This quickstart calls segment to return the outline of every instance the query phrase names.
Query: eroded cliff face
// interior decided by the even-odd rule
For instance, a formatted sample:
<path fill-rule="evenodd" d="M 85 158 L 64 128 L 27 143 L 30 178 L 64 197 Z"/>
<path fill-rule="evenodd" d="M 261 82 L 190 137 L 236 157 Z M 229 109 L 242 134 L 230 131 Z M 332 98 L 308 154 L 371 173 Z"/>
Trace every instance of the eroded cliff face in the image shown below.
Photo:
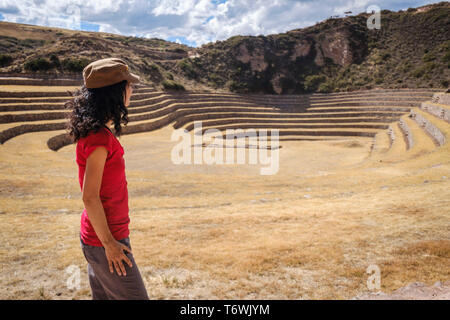
<path fill-rule="evenodd" d="M 361 41 L 359 41 L 358 46 L 352 46 L 350 39 L 354 36 L 351 30 L 347 28 L 342 28 L 337 30 L 327 30 L 318 35 L 312 35 L 313 43 L 310 42 L 303 39 L 299 40 L 294 46 L 293 53 L 290 57 L 291 61 L 295 61 L 299 57 L 306 57 L 310 52 L 313 45 L 315 49 L 314 56 L 314 63 L 318 66 L 325 66 L 325 58 L 329 58 L 335 64 L 344 67 L 356 62 L 365 54 L 365 44 Z"/>
<path fill-rule="evenodd" d="M 250 69 L 254 72 L 261 72 L 266 70 L 269 64 L 265 60 L 264 50 L 260 47 L 255 48 L 252 53 L 250 53 L 245 43 L 241 43 L 243 44 L 239 45 L 238 54 L 236 57 L 237 60 L 245 64 L 250 63 Z"/>
<path fill-rule="evenodd" d="M 209 72 L 218 75 L 222 78 L 231 79 L 232 85 L 236 85 L 236 91 L 264 92 L 269 93 L 284 93 L 301 92 L 303 87 L 301 83 L 305 77 L 329 65 L 335 65 L 341 67 L 345 67 L 361 60 L 367 53 L 367 46 L 364 32 L 356 25 L 339 23 L 335 26 L 325 26 L 296 30 L 279 35 L 252 37 L 234 37 L 226 41 L 220 41 L 201 48 L 196 51 L 198 64 L 203 68 L 205 77 Z"/>
<path fill-rule="evenodd" d="M 224 41 L 207 44 L 195 50 L 196 58 L 184 63 L 191 65 L 186 74 L 195 74 L 197 80 L 215 88 L 231 89 L 231 91 L 260 93 L 291 93 L 344 91 L 377 87 L 395 88 L 442 87 L 447 88 L 450 75 L 450 37 L 447 31 L 450 24 L 450 2 L 442 2 L 437 4 L 395 12 L 382 9 L 381 30 L 368 30 L 367 23 L 370 14 L 363 13 L 345 18 L 328 19 L 311 27 L 293 30 L 285 33 L 265 36 L 236 36 Z"/>
<path fill-rule="evenodd" d="M 354 55 L 352 48 L 350 48 L 348 36 L 347 32 L 340 31 L 336 31 L 324 35 L 324 40 L 318 40 L 317 45 L 317 52 L 315 60 L 315 63 L 320 66 L 324 65 L 323 57 L 329 58 L 336 64 L 344 67 L 349 65 L 354 62 Z M 322 54 L 322 58 L 318 57 Z"/>

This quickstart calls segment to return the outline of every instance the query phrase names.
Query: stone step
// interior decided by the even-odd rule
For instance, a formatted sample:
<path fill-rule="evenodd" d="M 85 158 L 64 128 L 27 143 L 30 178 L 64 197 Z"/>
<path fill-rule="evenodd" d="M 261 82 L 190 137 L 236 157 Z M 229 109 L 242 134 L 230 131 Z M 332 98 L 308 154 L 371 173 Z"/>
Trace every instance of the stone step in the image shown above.
<path fill-rule="evenodd" d="M 436 146 L 432 138 L 421 128 L 417 122 L 410 118 L 410 115 L 405 115 L 399 120 L 399 124 L 401 128 L 406 139 L 407 147 L 406 157 L 414 157 L 422 155 L 434 150 Z"/>
<path fill-rule="evenodd" d="M 285 135 L 287 136 L 281 136 L 278 141 L 344 141 L 356 138 L 353 136 L 341 136 L 337 135 L 333 136 L 293 136 Z M 359 136 L 358 139 L 374 139 L 371 137 Z"/>
<path fill-rule="evenodd" d="M 51 91 L 47 92 L 35 91 L 0 91 L 0 98 L 30 98 L 37 97 L 35 98 L 46 97 L 66 97 L 66 95 L 69 99 L 71 96 L 67 91 Z"/>
<path fill-rule="evenodd" d="M 390 147 L 389 149 L 382 158 L 383 161 L 390 160 L 398 160 L 406 152 L 407 148 L 406 142 L 403 133 L 397 122 L 390 125 L 387 132 L 389 136 L 390 142 Z"/>
<path fill-rule="evenodd" d="M 443 91 L 439 89 L 427 88 L 418 88 L 416 89 L 379 89 L 363 90 L 344 92 L 322 93 L 314 93 L 313 96 L 337 96 L 354 95 L 358 95 L 370 93 L 384 94 L 399 93 L 412 93 L 410 94 L 419 93 L 430 93 L 432 94 L 436 92 L 440 92 Z"/>
<path fill-rule="evenodd" d="M 178 117 L 174 124 L 174 128 L 179 128 L 195 121 L 201 121 L 206 124 L 209 121 L 220 121 L 224 124 L 229 123 L 240 123 L 244 122 L 255 123 L 272 123 L 276 122 L 289 123 L 356 123 L 388 123 L 396 121 L 399 118 L 391 117 L 387 118 L 365 117 L 347 117 L 310 119 L 300 117 L 287 117 L 283 115 L 250 114 L 252 113 L 244 114 L 223 114 L 219 113 L 217 114 L 201 114 L 192 116 Z"/>
<path fill-rule="evenodd" d="M 19 135 L 32 132 L 50 131 L 61 130 L 65 129 L 66 125 L 66 122 L 62 122 L 57 120 L 55 121 L 47 121 L 44 123 L 35 123 L 31 124 L 27 123 L 17 123 L 4 125 L 0 125 L 0 145 L 11 139 Z"/>
<path fill-rule="evenodd" d="M 285 129 L 279 130 L 278 136 L 294 136 L 313 137 L 317 136 L 336 137 L 374 137 L 377 132 L 369 129 L 357 129 L 359 130 L 351 129 L 341 129 L 339 128 L 334 130 L 332 129 L 315 129 L 289 130 Z M 222 136 L 223 139 L 230 139 L 235 136 L 238 138 L 243 138 L 245 135 L 245 133 L 237 133 L 229 135 L 228 136 L 225 132 Z M 267 135 L 269 136 L 271 135 L 270 131 L 269 129 Z"/>
<path fill-rule="evenodd" d="M 54 103 L 58 102 L 60 103 L 64 103 L 70 99 L 70 97 L 69 96 L 66 96 L 62 97 L 45 97 L 25 98 L 0 98 L 0 104 L 7 104 L 20 103 L 24 104 L 33 103 Z"/>
<path fill-rule="evenodd" d="M 83 80 L 79 79 L 45 79 L 23 78 L 4 78 L 3 76 L 0 80 L 0 85 L 16 85 L 39 86 L 80 86 L 83 84 Z"/>
<path fill-rule="evenodd" d="M 394 95 L 384 96 L 377 95 L 369 95 L 350 97 L 335 97 L 337 98 L 327 97 L 319 98 L 315 97 L 311 97 L 309 100 L 313 103 L 341 102 L 350 101 L 363 101 L 367 100 L 378 101 L 378 100 L 385 101 L 409 101 L 413 102 L 417 101 L 421 102 L 425 100 L 429 100 L 431 95 L 419 95 L 415 96 L 407 95 L 406 94 L 402 96 L 398 95 Z"/>
<path fill-rule="evenodd" d="M 391 145 L 391 140 L 387 130 L 383 130 L 379 132 L 378 132 L 374 138 L 373 145 L 372 143 L 370 156 L 373 157 L 377 157 L 377 158 L 381 155 L 385 153 L 390 149 Z"/>
<path fill-rule="evenodd" d="M 433 103 L 450 106 L 450 93 L 446 93 L 443 92 L 439 93 L 435 93 L 432 98 L 431 101 Z"/>
<path fill-rule="evenodd" d="M 411 118 L 415 120 L 418 124 L 433 140 L 438 146 L 443 146 L 447 142 L 448 136 L 450 129 L 450 124 L 443 120 L 435 117 L 426 112 L 421 109 L 416 108 L 411 111 Z"/>
<path fill-rule="evenodd" d="M 60 93 L 60 95 L 52 97 L 48 96 L 25 97 L 19 98 L 21 97 L 4 97 L 0 98 L 0 104 L 23 103 L 40 103 L 59 102 L 63 103 L 71 99 L 71 96 L 67 94 L 64 95 Z M 154 97 L 158 97 L 162 94 L 143 93 L 145 94 L 135 94 L 133 93 L 131 97 L 131 102 L 136 101 Z"/>
<path fill-rule="evenodd" d="M 386 106 L 354 106 L 350 107 L 340 106 L 338 107 L 311 107 L 306 109 L 305 111 L 308 112 L 323 112 L 332 111 L 337 112 L 355 110 L 373 110 L 371 111 L 378 110 L 388 111 L 401 112 L 408 112 L 410 111 L 412 107 L 408 107 Z"/>
<path fill-rule="evenodd" d="M 450 123 L 450 107 L 449 105 L 434 103 L 427 101 L 429 102 L 423 102 L 420 107 L 423 110 L 433 115 L 438 118 Z"/>
<path fill-rule="evenodd" d="M 313 129 L 335 129 L 339 128 L 352 129 L 378 129 L 383 130 L 388 128 L 389 124 L 368 124 L 366 123 L 362 124 L 358 123 L 354 124 L 326 124 L 322 123 L 314 124 L 293 124 L 271 123 L 270 124 L 252 123 L 226 124 L 219 123 L 211 123 L 207 124 L 202 124 L 202 128 L 204 128 L 204 131 L 210 129 L 216 129 L 222 131 L 228 129 L 241 129 L 245 130 L 250 129 Z M 189 131 L 194 130 L 194 124 L 192 123 L 183 128 Z"/>
<path fill-rule="evenodd" d="M 365 101 L 347 102 L 343 102 L 321 103 L 311 103 L 311 107 L 318 107 L 351 106 L 405 106 L 409 106 L 413 107 L 421 105 L 420 104 L 420 102 L 398 101 L 372 101 L 365 100 Z"/>

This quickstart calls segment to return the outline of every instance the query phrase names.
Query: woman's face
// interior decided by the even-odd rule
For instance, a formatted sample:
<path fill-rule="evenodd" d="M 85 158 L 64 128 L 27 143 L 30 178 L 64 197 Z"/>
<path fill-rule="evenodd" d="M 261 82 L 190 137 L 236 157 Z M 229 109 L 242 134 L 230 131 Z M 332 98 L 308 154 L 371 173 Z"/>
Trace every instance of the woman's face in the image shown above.
<path fill-rule="evenodd" d="M 126 94 L 124 98 L 125 99 L 124 104 L 127 108 L 128 107 L 130 103 L 130 99 L 132 94 L 133 88 L 130 82 L 127 82 L 126 89 Z"/>

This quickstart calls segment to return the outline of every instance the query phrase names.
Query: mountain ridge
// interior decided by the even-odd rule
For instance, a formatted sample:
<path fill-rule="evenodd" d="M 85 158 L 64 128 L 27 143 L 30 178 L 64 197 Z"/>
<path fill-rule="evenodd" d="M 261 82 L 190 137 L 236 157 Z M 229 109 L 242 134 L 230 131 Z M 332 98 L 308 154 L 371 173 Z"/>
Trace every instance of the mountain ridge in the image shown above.
<path fill-rule="evenodd" d="M 389 88 L 416 88 L 420 87 L 447 88 L 450 74 L 450 2 L 441 2 L 397 12 L 386 10 L 381 11 L 381 30 L 368 30 L 366 22 L 370 14 L 364 13 L 338 18 L 331 17 L 312 26 L 265 36 L 235 36 L 225 40 L 206 44 L 196 48 L 155 38 L 150 39 L 123 36 L 100 32 L 82 31 L 0 22 L 0 73 L 5 74 L 31 73 L 40 75 L 79 76 L 83 67 L 92 60 L 113 56 L 123 57 L 144 80 L 165 88 L 186 88 L 190 90 L 212 90 L 257 93 L 292 94 L 315 92 L 337 92 L 378 87 Z"/>

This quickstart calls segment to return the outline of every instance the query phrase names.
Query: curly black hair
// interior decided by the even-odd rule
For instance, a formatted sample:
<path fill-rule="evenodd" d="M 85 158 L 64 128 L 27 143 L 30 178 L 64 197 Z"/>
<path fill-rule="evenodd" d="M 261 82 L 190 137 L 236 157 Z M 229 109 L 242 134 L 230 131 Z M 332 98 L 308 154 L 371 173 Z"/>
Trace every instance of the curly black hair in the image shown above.
<path fill-rule="evenodd" d="M 73 143 L 77 142 L 81 138 L 87 136 L 92 129 L 95 133 L 110 120 L 114 121 L 115 136 L 119 137 L 122 132 L 121 122 L 125 125 L 129 122 L 128 115 L 128 111 L 124 103 L 124 99 L 126 92 L 127 79 L 123 81 L 106 87 L 90 89 L 84 85 L 72 94 L 73 98 L 69 101 L 65 103 L 64 107 L 73 111 L 68 116 L 66 128 Z"/>

